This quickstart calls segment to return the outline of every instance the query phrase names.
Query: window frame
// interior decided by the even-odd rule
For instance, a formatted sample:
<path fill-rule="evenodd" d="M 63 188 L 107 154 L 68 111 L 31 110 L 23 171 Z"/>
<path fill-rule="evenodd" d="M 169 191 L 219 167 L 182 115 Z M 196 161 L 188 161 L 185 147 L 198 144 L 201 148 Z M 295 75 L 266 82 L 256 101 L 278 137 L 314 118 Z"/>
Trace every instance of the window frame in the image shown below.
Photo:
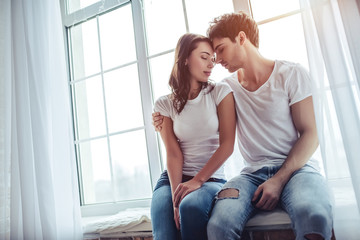
<path fill-rule="evenodd" d="M 153 190 L 159 177 L 162 171 L 161 157 L 159 153 L 159 146 L 157 136 L 152 125 L 151 118 L 153 103 L 147 53 L 146 50 L 146 43 L 144 23 L 141 0 L 107 0 L 99 2 L 69 14 L 67 13 L 66 0 L 60 0 L 60 4 L 64 30 L 64 34 L 68 79 L 67 79 L 71 93 L 73 131 L 75 136 L 76 132 L 75 119 L 76 115 L 75 111 L 76 107 L 74 91 L 72 85 L 80 80 L 72 81 L 72 77 L 71 47 L 71 42 L 69 28 L 82 23 L 90 19 L 96 18 L 97 24 L 99 20 L 99 16 L 131 3 L 131 8 L 133 21 L 135 44 L 137 60 L 133 62 L 122 65 L 116 68 L 120 68 L 137 62 L 140 93 L 142 100 L 142 107 L 144 126 L 140 129 L 144 129 L 147 146 L 148 163 L 150 176 L 150 183 Z M 127 208 L 140 207 L 149 207 L 151 202 L 151 197 L 142 199 L 106 203 L 84 204 L 84 200 L 81 174 L 80 155 L 78 145 L 81 141 L 74 139 L 75 151 L 77 164 L 79 191 L 82 217 L 101 215 L 107 215 L 114 214 Z M 107 72 L 102 69 L 96 75 L 100 74 L 103 82 L 103 75 Z M 107 130 L 106 137 L 108 140 L 111 135 Z M 82 80 L 90 78 L 93 76 L 85 76 Z M 86 141 L 98 138 L 98 137 L 86 139 Z M 99 41 L 99 50 L 101 43 Z"/>
<path fill-rule="evenodd" d="M 64 36 L 67 62 L 68 82 L 70 86 L 70 91 L 74 91 L 71 85 L 72 73 L 70 51 L 70 38 L 68 28 L 75 25 L 80 24 L 95 17 L 98 25 L 98 17 L 103 14 L 121 7 L 127 4 L 131 4 L 134 29 L 135 44 L 137 60 L 131 63 L 137 63 L 138 68 L 139 84 L 142 101 L 144 127 L 148 153 L 150 178 L 152 189 L 155 187 L 158 177 L 163 170 L 163 160 L 161 154 L 161 146 L 158 135 L 155 132 L 151 122 L 151 117 L 154 99 L 153 97 L 149 61 L 154 58 L 173 52 L 176 49 L 168 49 L 152 55 L 148 55 L 146 43 L 146 36 L 143 7 L 143 0 L 103 0 L 71 13 L 67 12 L 66 0 L 60 0 L 60 4 L 63 24 L 64 28 Z M 123 209 L 135 207 L 149 207 L 151 202 L 151 198 L 146 199 L 126 201 L 106 203 L 89 204 L 83 205 L 83 194 L 81 174 L 81 167 L 79 162 L 80 154 L 77 145 L 79 141 L 74 140 L 78 174 L 79 193 L 81 197 L 81 211 L 83 217 L 90 216 L 114 214 Z M 250 0 L 232 0 L 235 12 L 242 10 L 252 16 L 252 13 Z M 185 0 L 178 0 L 182 2 L 186 31 L 189 32 L 188 20 Z M 72 117 L 75 118 L 75 101 L 73 92 L 71 92 L 71 100 L 73 113 Z M 260 25 L 276 19 L 268 19 L 257 23 Z M 76 133 L 75 124 L 74 118 L 73 124 L 74 133 Z M 123 65 L 116 68 L 120 68 L 130 64 L 130 63 Z M 102 68 L 100 75 L 105 74 Z M 92 76 L 86 76 L 85 80 Z M 107 139 L 110 135 L 107 131 Z"/>

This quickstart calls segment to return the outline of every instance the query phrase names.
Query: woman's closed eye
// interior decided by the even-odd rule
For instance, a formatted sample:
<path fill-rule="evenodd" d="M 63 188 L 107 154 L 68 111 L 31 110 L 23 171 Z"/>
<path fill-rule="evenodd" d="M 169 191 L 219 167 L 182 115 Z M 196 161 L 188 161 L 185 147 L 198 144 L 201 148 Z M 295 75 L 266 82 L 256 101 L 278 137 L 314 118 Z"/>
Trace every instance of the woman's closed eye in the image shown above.
<path fill-rule="evenodd" d="M 202 56 L 200 57 L 204 60 L 208 60 L 209 56 Z"/>

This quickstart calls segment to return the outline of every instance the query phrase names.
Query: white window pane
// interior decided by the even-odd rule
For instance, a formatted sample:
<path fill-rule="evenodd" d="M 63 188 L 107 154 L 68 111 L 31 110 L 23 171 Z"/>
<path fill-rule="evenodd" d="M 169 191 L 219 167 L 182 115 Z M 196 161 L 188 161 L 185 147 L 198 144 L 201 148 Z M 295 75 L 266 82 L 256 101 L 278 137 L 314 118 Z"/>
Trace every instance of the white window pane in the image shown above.
<path fill-rule="evenodd" d="M 106 99 L 107 114 L 109 133 L 113 133 L 119 131 L 144 126 L 143 118 L 139 82 L 137 68 L 137 63 L 129 66 L 109 72 L 104 75 L 104 80 Z"/>
<path fill-rule="evenodd" d="M 145 136 L 143 129 L 139 131 L 130 132 L 123 134 L 116 135 L 110 137 L 111 154 L 114 172 L 115 190 L 116 201 L 147 198 L 151 197 L 152 190 L 151 189 L 149 169 Z"/>
<path fill-rule="evenodd" d="M 160 96 L 167 95 L 171 93 L 169 85 L 168 86 L 169 79 L 174 61 L 174 52 L 169 53 L 155 58 L 150 59 L 149 61 L 151 72 L 151 77 L 153 89 L 153 94 L 155 102 Z"/>
<path fill-rule="evenodd" d="M 233 0 L 186 0 L 186 7 L 189 25 L 189 31 L 195 33 L 206 35 L 207 28 L 209 27 L 209 22 L 213 20 L 214 18 L 219 16 L 225 13 L 229 13 L 234 11 L 233 4 Z"/>
<path fill-rule="evenodd" d="M 68 0 L 68 13 L 71 13 L 86 7 L 91 5 L 99 1 L 100 0 Z"/>
<path fill-rule="evenodd" d="M 211 75 L 209 79 L 213 81 L 218 82 L 227 77 L 231 74 L 227 69 L 221 66 L 221 64 L 217 64 L 212 70 L 212 71 Z"/>
<path fill-rule="evenodd" d="M 106 134 L 104 106 L 101 77 L 96 75 L 95 77 L 88 79 L 79 82 L 74 84 L 75 91 L 76 113 L 77 124 L 76 124 L 78 136 L 79 140 Z"/>
<path fill-rule="evenodd" d="M 355 83 L 352 87 L 352 92 L 353 90 L 354 97 L 356 108 L 358 114 L 359 120 L 360 118 L 360 98 L 359 89 L 356 85 Z"/>
<path fill-rule="evenodd" d="M 111 68 L 136 60 L 136 55 L 134 34 L 131 8 L 131 4 L 127 4 L 127 5 L 118 9 L 108 13 L 99 17 L 99 25 L 101 44 L 102 62 L 104 71 Z"/>
<path fill-rule="evenodd" d="M 259 26 L 260 37 L 260 45 L 259 50 L 262 55 L 267 58 L 273 59 L 286 60 L 296 62 L 302 64 L 305 68 L 309 69 L 308 66 L 307 53 L 304 36 L 302 23 L 300 13 L 292 16 L 284 18 L 271 22 L 264 24 Z"/>
<path fill-rule="evenodd" d="M 143 2 L 144 6 L 144 10 L 148 47 L 148 53 L 151 55 L 171 49 L 174 49 L 178 40 L 182 34 L 186 33 L 186 30 L 183 9 L 181 0 L 148 0 Z"/>
<path fill-rule="evenodd" d="M 71 28 L 71 41 L 72 59 L 72 63 L 73 77 L 75 80 L 81 78 L 100 72 L 100 64 L 99 49 L 96 19 L 93 19 L 86 22 Z"/>
<path fill-rule="evenodd" d="M 96 140 L 79 144 L 81 165 L 81 172 L 82 182 L 84 197 L 84 203 L 88 204 L 106 202 L 112 202 L 113 200 L 112 190 L 111 183 L 111 174 L 109 162 L 107 139 L 104 138 Z"/>
<path fill-rule="evenodd" d="M 273 17 L 290 12 L 296 10 L 300 8 L 299 4 L 299 0 L 270 0 L 272 1 L 266 0 L 252 0 L 250 1 L 254 19 L 257 21 L 259 21 Z"/>

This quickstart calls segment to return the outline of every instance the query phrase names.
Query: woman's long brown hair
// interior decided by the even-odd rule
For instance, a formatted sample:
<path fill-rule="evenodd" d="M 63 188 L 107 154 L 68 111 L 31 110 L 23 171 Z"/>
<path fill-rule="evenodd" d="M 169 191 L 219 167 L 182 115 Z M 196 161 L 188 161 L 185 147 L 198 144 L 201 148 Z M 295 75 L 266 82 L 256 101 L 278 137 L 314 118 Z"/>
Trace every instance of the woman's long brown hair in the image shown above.
<path fill-rule="evenodd" d="M 179 115 L 181 111 L 182 111 L 187 101 L 190 90 L 190 73 L 187 65 L 185 65 L 186 60 L 190 55 L 193 50 L 197 48 L 199 42 L 207 42 L 212 46 L 211 40 L 204 36 L 196 34 L 188 33 L 182 36 L 179 40 L 176 47 L 175 52 L 175 60 L 170 77 L 169 81 L 169 85 L 171 89 L 172 93 L 172 99 L 173 105 Z M 208 86 L 209 82 L 202 84 L 202 89 Z"/>

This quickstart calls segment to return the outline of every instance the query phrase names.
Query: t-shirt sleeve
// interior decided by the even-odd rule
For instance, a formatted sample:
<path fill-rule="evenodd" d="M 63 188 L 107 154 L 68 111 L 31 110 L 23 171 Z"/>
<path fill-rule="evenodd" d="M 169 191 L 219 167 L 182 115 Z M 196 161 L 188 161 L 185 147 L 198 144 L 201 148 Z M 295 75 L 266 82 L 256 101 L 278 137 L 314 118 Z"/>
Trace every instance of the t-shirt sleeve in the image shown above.
<path fill-rule="evenodd" d="M 223 81 L 216 83 L 216 84 L 213 90 L 213 94 L 215 101 L 217 107 L 221 102 L 228 94 L 232 92 L 232 90 L 230 86 L 224 81 Z"/>
<path fill-rule="evenodd" d="M 311 82 L 310 76 L 307 70 L 299 64 L 296 64 L 295 68 L 294 66 L 294 71 L 290 79 L 288 80 L 287 85 L 288 92 L 289 96 L 289 106 L 290 106 L 298 102 L 303 100 L 308 97 L 312 95 Z"/>
<path fill-rule="evenodd" d="M 163 96 L 156 100 L 154 107 L 154 111 L 156 112 L 160 112 L 161 115 L 172 118 L 172 106 L 171 101 L 168 96 Z"/>

